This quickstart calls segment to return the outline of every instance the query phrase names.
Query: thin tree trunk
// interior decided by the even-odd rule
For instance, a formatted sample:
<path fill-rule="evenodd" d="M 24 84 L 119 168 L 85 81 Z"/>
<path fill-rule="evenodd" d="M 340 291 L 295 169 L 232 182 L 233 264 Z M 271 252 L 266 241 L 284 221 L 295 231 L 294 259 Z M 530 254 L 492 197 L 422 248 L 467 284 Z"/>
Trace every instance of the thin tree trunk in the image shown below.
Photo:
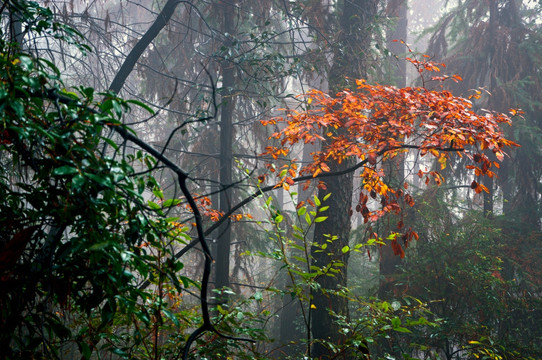
<path fill-rule="evenodd" d="M 220 182 L 222 189 L 220 196 L 220 211 L 227 213 L 231 207 L 231 200 L 232 169 L 233 165 L 232 158 L 232 139 L 233 135 L 232 126 L 232 122 L 234 106 L 234 100 L 232 96 L 232 89 L 235 83 L 235 69 L 233 64 L 228 59 L 224 59 L 221 63 L 222 79 L 222 102 L 220 118 Z M 215 266 L 216 276 L 216 288 L 229 287 L 230 283 L 229 275 L 230 271 L 231 229 L 231 220 L 227 219 L 219 228 L 217 250 L 217 254 Z M 231 35 L 234 31 L 234 7 L 232 1 L 222 3 L 221 9 L 223 12 L 223 33 L 227 35 L 224 46 L 229 47 L 232 45 L 231 40 Z"/>
<path fill-rule="evenodd" d="M 155 38 L 169 21 L 171 17 L 174 13 L 177 6 L 181 1 L 177 0 L 168 0 L 164 7 L 152 25 L 136 44 L 126 58 L 111 84 L 109 90 L 115 93 L 119 93 L 123 86 L 127 78 L 132 71 L 135 65 L 141 56 Z"/>
<path fill-rule="evenodd" d="M 489 67 L 487 71 L 489 72 L 495 59 L 495 49 L 494 45 L 497 39 L 498 6 L 497 1 L 492 1 L 489 5 L 490 7 L 489 14 L 490 35 L 491 43 L 487 45 L 487 51 L 489 59 Z M 484 217 L 489 218 L 493 218 L 493 208 L 494 204 L 493 195 L 493 179 L 485 175 L 483 182 L 490 192 L 483 192 L 483 209 Z M 494 77 L 490 75 L 488 76 L 489 84 L 488 84 L 490 93 L 494 92 L 496 86 Z M 492 153 L 487 155 L 492 156 Z M 491 102 L 491 99 L 487 101 Z"/>
<path fill-rule="evenodd" d="M 402 40 L 406 41 L 407 33 L 407 0 L 389 0 L 387 8 L 389 17 L 392 17 L 395 22 L 394 27 L 387 35 L 387 46 L 390 51 L 396 58 L 391 59 L 395 85 L 399 87 L 406 87 L 406 60 L 401 60 L 401 56 L 407 51 L 405 44 L 395 40 Z M 397 272 L 397 268 L 401 263 L 401 258 L 395 254 L 390 245 L 384 246 L 380 249 L 379 267 L 381 278 L 378 293 L 379 298 L 389 298 L 393 296 L 395 284 L 394 278 Z M 405 166 L 405 156 L 402 154 L 386 163 L 386 173 L 395 188 L 400 187 L 405 178 L 404 170 Z M 399 218 L 390 215 L 390 226 L 389 231 L 402 231 L 395 226 Z"/>
<path fill-rule="evenodd" d="M 285 345 L 280 351 L 286 355 L 294 355 L 302 351 L 303 347 L 300 341 L 308 336 L 306 329 L 299 329 L 298 326 L 308 325 L 303 323 L 304 321 L 302 314 L 301 304 L 297 298 L 292 299 L 288 294 L 283 297 L 282 307 L 280 315 L 280 344 Z M 319 144 L 304 144 L 302 162 L 305 163 L 312 161 L 312 152 L 320 148 Z M 306 202 L 314 192 L 314 187 L 304 190 L 299 185 L 298 203 Z M 304 247 L 305 246 L 300 239 L 292 236 L 291 239 L 296 242 L 296 245 Z M 285 290 L 287 293 L 287 286 L 291 285 L 290 279 L 285 279 Z M 312 232 L 306 235 L 305 242 L 311 239 Z M 291 257 L 290 262 L 298 261 Z M 304 258 L 304 254 L 296 254 L 300 256 Z M 305 222 L 304 226 L 309 226 Z M 294 252 L 295 248 L 290 251 Z M 290 256 L 295 255 L 290 253 Z M 293 342 L 296 344 L 291 344 Z"/>
<path fill-rule="evenodd" d="M 400 41 L 407 42 L 407 28 L 408 24 L 407 13 L 408 7 L 407 0 L 389 0 L 388 7 L 388 16 L 392 18 L 395 23 L 392 31 L 389 31 L 387 35 L 387 47 L 395 59 L 391 58 L 395 85 L 402 88 L 406 86 L 406 62 L 404 59 L 404 55 L 407 51 L 405 43 L 401 43 Z"/>

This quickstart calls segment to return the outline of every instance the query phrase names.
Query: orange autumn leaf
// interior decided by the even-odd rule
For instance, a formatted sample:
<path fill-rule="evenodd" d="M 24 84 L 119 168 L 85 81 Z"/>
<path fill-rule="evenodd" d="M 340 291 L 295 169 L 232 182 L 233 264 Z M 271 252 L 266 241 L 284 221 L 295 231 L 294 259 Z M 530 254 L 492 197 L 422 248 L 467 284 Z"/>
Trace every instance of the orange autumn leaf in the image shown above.
<path fill-rule="evenodd" d="M 456 96 L 446 90 L 430 90 L 423 87 L 398 88 L 393 86 L 370 83 L 362 79 L 357 79 L 357 89 L 346 89 L 332 96 L 318 90 L 312 90 L 302 96 L 311 99 L 311 106 L 302 111 L 286 110 L 285 115 L 261 123 L 276 125 L 279 129 L 270 138 L 281 143 L 276 147 L 268 147 L 264 154 L 296 165 L 290 165 L 286 173 L 277 171 L 277 186 L 287 189 L 298 181 L 320 178 L 330 172 L 329 162 L 343 163 L 347 158 L 356 158 L 361 180 L 361 191 L 359 204 L 353 206 L 366 223 L 376 221 L 390 213 L 399 214 L 402 206 L 414 206 L 407 182 L 393 188 L 388 180 L 387 168 L 383 163 L 395 161 L 397 157 L 411 151 L 420 156 L 431 155 L 440 166 L 440 170 L 444 170 L 453 156 L 465 157 L 466 169 L 475 176 L 495 177 L 494 169 L 499 166 L 497 161 L 493 161 L 481 150 L 488 149 L 495 155 L 496 160 L 501 161 L 507 156 L 506 151 L 517 144 L 507 139 L 501 127 L 511 125 L 511 118 L 506 114 L 484 110 L 480 114 L 476 113 L 470 100 Z M 299 144 L 312 143 L 316 140 L 321 140 L 322 148 L 311 153 L 312 161 L 306 163 L 292 162 L 287 158 Z M 432 62 L 429 58 L 418 59 L 407 59 L 421 72 L 429 71 L 438 72 L 446 65 Z M 429 164 L 425 170 L 416 170 L 418 177 L 428 184 L 442 185 L 446 179 L 437 171 L 428 171 Z M 459 75 L 445 76 L 439 76 L 440 81 L 462 81 Z M 472 187 L 475 192 L 490 191 L 483 185 L 473 181 Z M 372 201 L 380 207 L 370 212 L 366 201 Z M 406 241 L 418 237 L 417 233 L 410 231 Z M 481 90 L 474 90 L 474 98 L 481 96 Z M 509 110 L 512 116 L 518 115 L 519 110 Z M 325 182 L 319 181 L 318 188 L 325 187 Z M 400 253 L 400 245 L 396 244 L 396 251 Z"/>
<path fill-rule="evenodd" d="M 394 253 L 396 255 L 400 256 L 400 258 L 404 258 L 405 257 L 405 253 L 402 246 L 401 246 L 395 239 L 391 241 L 391 246 Z"/>

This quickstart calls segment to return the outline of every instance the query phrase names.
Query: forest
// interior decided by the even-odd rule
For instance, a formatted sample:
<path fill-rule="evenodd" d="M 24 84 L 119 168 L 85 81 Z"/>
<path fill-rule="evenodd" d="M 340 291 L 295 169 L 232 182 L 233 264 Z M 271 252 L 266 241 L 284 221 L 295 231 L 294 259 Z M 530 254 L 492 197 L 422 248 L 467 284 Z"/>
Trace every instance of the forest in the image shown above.
<path fill-rule="evenodd" d="M 542 167 L 542 94 L 542 0 L 3 0 L 0 9 L 0 359 L 191 359 L 542 360 Z"/>

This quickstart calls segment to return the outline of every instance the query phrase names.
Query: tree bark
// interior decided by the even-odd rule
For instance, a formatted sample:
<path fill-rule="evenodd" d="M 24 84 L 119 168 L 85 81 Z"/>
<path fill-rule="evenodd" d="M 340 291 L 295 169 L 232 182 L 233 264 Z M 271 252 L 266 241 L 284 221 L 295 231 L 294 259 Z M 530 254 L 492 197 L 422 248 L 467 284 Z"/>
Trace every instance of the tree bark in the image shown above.
<path fill-rule="evenodd" d="M 348 252 L 343 253 L 342 249 L 349 244 L 349 235 L 351 228 L 351 209 L 353 190 L 353 173 L 348 173 L 341 176 L 333 177 L 326 181 L 327 189 L 319 191 L 318 196 L 321 200 L 327 193 L 332 193 L 326 204 L 330 206 L 327 212 L 328 219 L 324 222 L 316 223 L 314 231 L 314 244 L 327 244 L 326 251 L 318 252 L 318 247 L 313 246 L 311 252 L 315 266 L 322 267 L 332 262 L 342 262 L 339 273 L 322 276 L 316 279 L 321 289 L 313 294 L 314 298 L 313 304 L 316 308 L 312 310 L 312 334 L 315 341 L 311 356 L 324 359 L 334 356 L 321 341 L 327 341 L 340 345 L 344 340 L 339 332 L 339 328 L 332 313 L 348 317 L 348 303 L 347 298 L 332 293 L 347 286 L 347 280 Z M 371 27 L 376 16 L 379 0 L 352 0 L 341 3 L 339 10 L 339 37 L 334 49 L 333 63 L 329 75 L 329 84 L 331 96 L 348 86 L 348 82 L 356 78 L 367 78 L 367 67 L 365 56 L 370 47 L 372 31 Z M 354 159 L 348 159 L 341 163 L 329 162 L 330 172 L 341 171 L 353 165 Z M 334 241 L 328 242 L 330 235 L 338 237 Z"/>
<path fill-rule="evenodd" d="M 407 0 L 389 0 L 388 5 L 388 16 L 394 19 L 394 27 L 387 33 L 387 48 L 395 59 L 390 59 L 392 62 L 394 82 L 396 86 L 401 88 L 406 87 L 406 62 L 404 59 L 404 55 L 407 51 L 406 44 L 399 41 L 407 42 L 407 38 L 408 34 L 407 29 L 408 24 L 407 13 Z"/>
<path fill-rule="evenodd" d="M 177 5 L 183 1 L 177 0 L 168 0 L 167 2 L 155 21 L 147 31 L 136 44 L 126 58 L 111 84 L 109 90 L 115 93 L 119 93 L 123 86 L 127 78 L 132 71 L 136 63 L 144 52 L 168 22 L 174 13 Z"/>
<path fill-rule="evenodd" d="M 387 47 L 395 58 L 390 60 L 392 65 L 393 79 L 397 87 L 406 87 L 406 61 L 401 59 L 401 55 L 407 51 L 405 44 L 394 40 L 401 40 L 406 41 L 407 35 L 407 0 L 389 0 L 387 7 L 388 16 L 393 18 L 395 25 L 387 35 Z M 395 284 L 395 275 L 397 272 L 397 268 L 402 262 L 400 257 L 396 255 L 390 245 L 380 248 L 379 258 L 380 282 L 378 292 L 378 296 L 384 299 L 393 297 Z M 387 162 L 385 172 L 389 178 L 394 188 L 400 187 L 404 181 L 405 177 L 405 158 L 402 153 L 394 159 Z M 390 216 L 390 227 L 387 231 L 402 231 L 395 226 L 399 219 L 395 216 Z"/>
<path fill-rule="evenodd" d="M 230 187 L 232 183 L 232 139 L 233 135 L 232 126 L 232 122 L 234 106 L 234 102 L 232 89 L 235 83 L 235 69 L 233 64 L 226 58 L 221 62 L 222 82 L 222 90 L 221 95 L 222 103 L 220 117 L 220 182 L 222 189 L 220 196 L 220 211 L 228 213 L 231 207 L 231 191 Z M 223 287 L 229 287 L 230 283 L 229 275 L 230 271 L 231 225 L 231 219 L 226 219 L 220 227 L 218 235 L 217 254 L 215 266 L 216 286 L 219 289 Z M 226 37 L 224 45 L 227 48 L 232 46 L 231 36 L 234 32 L 234 24 L 233 20 L 234 12 L 233 2 L 229 1 L 221 4 L 220 8 L 223 12 L 223 32 Z"/>

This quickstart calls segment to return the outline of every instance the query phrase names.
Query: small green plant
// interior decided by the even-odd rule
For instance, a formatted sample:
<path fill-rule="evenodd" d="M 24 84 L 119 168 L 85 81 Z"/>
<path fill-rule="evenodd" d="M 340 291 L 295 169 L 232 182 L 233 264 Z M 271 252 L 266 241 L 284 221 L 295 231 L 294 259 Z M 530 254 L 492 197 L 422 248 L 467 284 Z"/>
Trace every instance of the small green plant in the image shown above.
<path fill-rule="evenodd" d="M 325 243 L 317 244 L 310 239 L 311 227 L 318 222 L 326 221 L 325 213 L 328 209 L 324 202 L 333 194 L 329 194 L 322 199 L 314 196 L 302 202 L 297 202 L 298 194 L 289 190 L 290 199 L 295 206 L 295 210 L 289 211 L 277 209 L 273 204 L 273 197 L 268 197 L 263 206 L 267 213 L 269 221 L 262 226 L 275 246 L 271 251 L 252 254 L 278 262 L 281 270 L 287 273 L 288 282 L 285 288 L 277 292 L 282 296 L 290 297 L 299 303 L 302 323 L 305 328 L 306 337 L 300 340 L 303 345 L 304 350 L 292 356 L 296 358 L 303 357 L 310 358 L 311 348 L 317 343 L 326 348 L 337 357 L 345 355 L 362 356 L 372 351 L 383 354 L 388 346 L 381 347 L 383 343 L 401 345 L 405 355 L 422 347 L 415 344 L 405 346 L 400 335 L 427 331 L 426 328 L 436 328 L 441 324 L 441 320 L 432 320 L 435 316 L 428 310 L 428 305 L 412 297 L 390 302 L 374 298 L 368 298 L 353 294 L 349 288 L 331 289 L 322 288 L 317 281 L 319 277 L 332 277 L 344 270 L 344 265 L 334 254 L 330 254 L 331 262 L 315 267 L 311 252 L 311 247 L 316 247 L 318 252 L 327 252 L 329 243 L 337 240 L 335 236 L 329 235 Z M 312 322 L 312 312 L 317 309 L 313 301 L 314 297 L 322 295 L 327 296 L 339 296 L 349 299 L 350 316 L 331 313 L 338 327 L 343 340 L 339 343 L 331 341 L 315 340 L 311 337 L 312 326 L 318 326 Z M 365 243 L 342 247 L 341 253 L 353 252 L 365 253 L 367 247 L 373 247 L 385 244 L 383 239 L 370 239 Z"/>

